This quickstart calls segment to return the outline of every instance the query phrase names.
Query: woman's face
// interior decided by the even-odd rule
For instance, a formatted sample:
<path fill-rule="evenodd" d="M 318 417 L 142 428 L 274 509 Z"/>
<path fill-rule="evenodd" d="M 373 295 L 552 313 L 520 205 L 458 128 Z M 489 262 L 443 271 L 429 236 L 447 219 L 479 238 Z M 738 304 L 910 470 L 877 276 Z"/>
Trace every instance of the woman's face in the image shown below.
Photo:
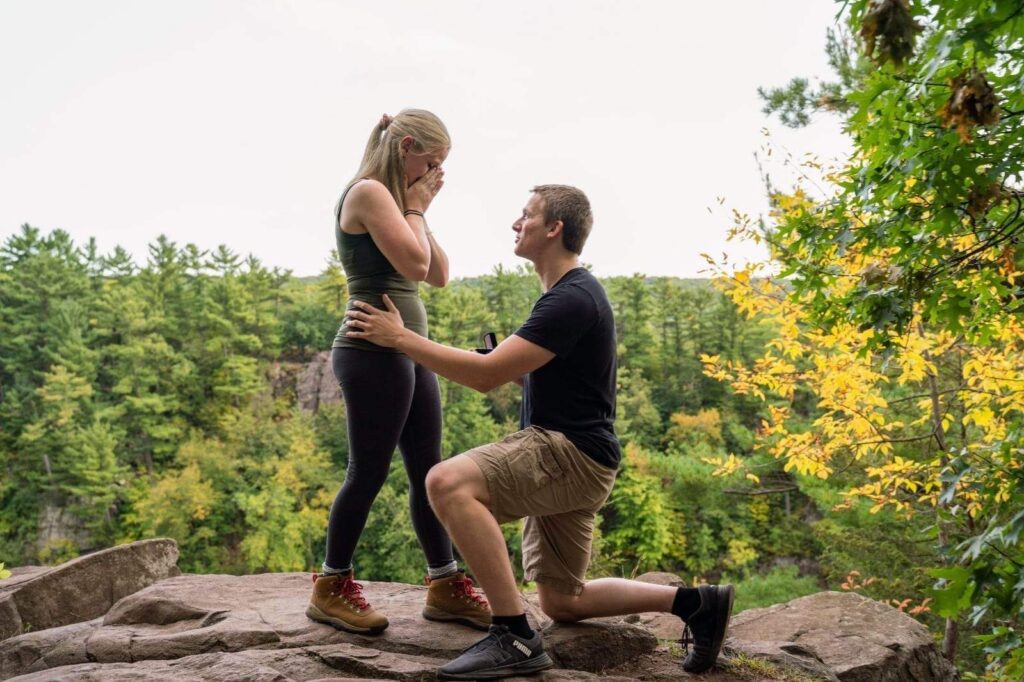
<path fill-rule="evenodd" d="M 434 152 L 417 153 L 410 148 L 405 155 L 405 165 L 406 187 L 410 186 L 418 180 L 430 170 L 441 166 L 445 160 L 448 154 L 448 148 L 443 148 Z"/>

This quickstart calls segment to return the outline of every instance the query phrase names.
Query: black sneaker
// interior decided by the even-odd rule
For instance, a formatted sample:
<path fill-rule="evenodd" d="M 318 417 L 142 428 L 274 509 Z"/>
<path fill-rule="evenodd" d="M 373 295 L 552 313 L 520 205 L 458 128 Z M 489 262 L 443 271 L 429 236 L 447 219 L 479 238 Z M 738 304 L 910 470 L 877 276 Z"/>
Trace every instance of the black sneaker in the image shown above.
<path fill-rule="evenodd" d="M 441 680 L 476 680 L 493 679 L 534 673 L 553 667 L 553 662 L 544 651 L 540 634 L 535 632 L 533 638 L 526 639 L 516 636 L 505 625 L 491 625 L 487 636 L 463 651 L 458 658 L 439 668 L 438 675 Z"/>
<path fill-rule="evenodd" d="M 732 608 L 734 591 L 731 585 L 720 586 L 700 585 L 698 589 L 701 600 L 701 605 L 685 623 L 682 643 L 687 654 L 682 664 L 683 670 L 689 673 L 703 673 L 712 667 L 716 661 L 724 640 Z M 688 649 L 692 642 L 693 650 Z"/>

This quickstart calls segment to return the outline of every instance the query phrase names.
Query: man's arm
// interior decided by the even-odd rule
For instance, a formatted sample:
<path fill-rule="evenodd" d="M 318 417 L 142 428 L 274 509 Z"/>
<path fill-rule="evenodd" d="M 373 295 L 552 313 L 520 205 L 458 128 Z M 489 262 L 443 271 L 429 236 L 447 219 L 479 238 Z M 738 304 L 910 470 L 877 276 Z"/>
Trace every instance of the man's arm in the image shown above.
<path fill-rule="evenodd" d="M 385 294 L 384 300 L 387 311 L 380 310 L 371 305 L 358 301 L 352 302 L 360 309 L 348 311 L 349 325 L 357 327 L 362 331 L 348 332 L 348 336 L 365 339 L 381 346 L 396 348 L 420 364 L 440 375 L 481 392 L 487 392 L 510 381 L 515 381 L 524 375 L 541 367 L 556 356 L 551 351 L 515 335 L 508 337 L 493 351 L 486 355 L 450 347 L 429 340 L 405 329 L 399 311 Z"/>

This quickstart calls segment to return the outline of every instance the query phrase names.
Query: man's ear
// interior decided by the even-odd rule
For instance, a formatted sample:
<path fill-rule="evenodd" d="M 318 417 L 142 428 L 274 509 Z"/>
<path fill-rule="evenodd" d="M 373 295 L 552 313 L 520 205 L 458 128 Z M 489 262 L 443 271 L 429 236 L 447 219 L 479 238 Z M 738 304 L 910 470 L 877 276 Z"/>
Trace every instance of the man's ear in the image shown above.
<path fill-rule="evenodd" d="M 559 220 L 555 220 L 547 226 L 548 231 L 546 236 L 549 238 L 560 238 L 562 233 L 563 227 L 564 226 L 563 221 Z"/>

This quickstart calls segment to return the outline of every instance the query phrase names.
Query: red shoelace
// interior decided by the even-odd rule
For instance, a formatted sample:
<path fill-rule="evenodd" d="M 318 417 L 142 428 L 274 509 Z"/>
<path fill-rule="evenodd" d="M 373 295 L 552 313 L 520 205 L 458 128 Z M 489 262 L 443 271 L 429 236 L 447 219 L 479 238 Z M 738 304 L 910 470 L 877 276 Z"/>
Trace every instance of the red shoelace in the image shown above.
<path fill-rule="evenodd" d="M 359 609 L 362 610 L 368 608 L 369 604 L 362 595 L 363 584 L 354 581 L 350 575 L 347 575 L 337 582 L 335 589 L 331 591 L 336 595 L 344 597 Z M 313 574 L 313 582 L 315 583 L 317 579 L 324 577 L 317 574 Z"/>
<path fill-rule="evenodd" d="M 452 583 L 456 590 L 456 592 L 460 592 L 477 603 L 487 607 L 488 604 L 485 598 L 480 594 L 475 592 L 473 588 L 473 582 L 471 578 L 467 577 L 461 580 L 456 580 Z"/>
<path fill-rule="evenodd" d="M 340 581 L 339 594 L 347 599 L 360 610 L 368 608 L 369 604 L 362 596 L 362 584 L 354 581 L 350 576 L 346 576 L 341 583 Z"/>

